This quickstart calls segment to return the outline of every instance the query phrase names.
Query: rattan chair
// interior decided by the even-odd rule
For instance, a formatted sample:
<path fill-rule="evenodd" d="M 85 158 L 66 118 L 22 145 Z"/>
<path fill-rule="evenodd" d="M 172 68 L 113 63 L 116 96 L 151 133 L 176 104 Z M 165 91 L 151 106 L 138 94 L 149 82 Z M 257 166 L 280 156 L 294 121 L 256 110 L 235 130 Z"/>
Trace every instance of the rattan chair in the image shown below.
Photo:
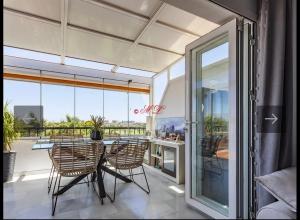
<path fill-rule="evenodd" d="M 60 187 L 61 177 L 72 177 L 85 176 L 97 172 L 97 166 L 101 157 L 103 157 L 105 149 L 103 143 L 74 143 L 67 143 L 61 142 L 55 144 L 52 149 L 50 158 L 57 173 L 54 184 L 52 195 L 52 216 L 54 215 L 57 202 L 58 194 Z M 56 194 L 55 189 L 57 189 Z"/>
<path fill-rule="evenodd" d="M 56 143 L 69 142 L 73 143 L 74 142 L 79 143 L 84 142 L 83 135 L 51 135 L 50 138 L 50 143 Z M 49 176 L 48 181 L 48 193 L 50 193 L 53 181 L 53 177 L 54 175 L 55 169 L 53 165 L 52 163 L 52 165 Z M 48 149 L 49 158 L 50 156 L 51 158 L 51 153 L 52 149 Z"/>
<path fill-rule="evenodd" d="M 120 170 L 129 170 L 129 176 L 133 183 L 134 183 L 149 195 L 150 190 L 145 171 L 143 165 L 143 161 L 145 152 L 148 148 L 150 143 L 148 139 L 133 139 L 123 140 L 121 139 L 116 141 L 112 144 L 110 152 L 106 155 L 106 159 L 110 165 L 116 170 L 116 175 L 119 169 L 119 173 L 123 175 Z M 147 185 L 147 189 L 144 188 L 137 183 L 134 179 L 134 175 L 140 175 L 143 174 Z M 115 199 L 116 191 L 116 181 L 117 177 L 115 174 L 114 188 L 114 192 L 112 201 L 116 200 Z M 142 167 L 142 173 L 133 173 L 132 169 Z"/>
<path fill-rule="evenodd" d="M 213 172 L 219 175 L 223 174 L 222 173 L 222 168 L 219 159 L 217 155 L 217 150 L 218 152 L 219 145 L 222 139 L 222 136 L 218 135 L 211 135 L 213 136 L 205 137 L 201 140 L 202 148 L 202 153 L 203 169 L 203 173 L 202 178 L 204 178 L 206 172 L 206 168 L 207 164 L 210 164 L 211 167 L 216 167 L 215 168 L 219 171 L 217 172 Z M 214 159 L 217 163 L 217 165 L 215 166 L 213 166 L 213 163 Z"/>

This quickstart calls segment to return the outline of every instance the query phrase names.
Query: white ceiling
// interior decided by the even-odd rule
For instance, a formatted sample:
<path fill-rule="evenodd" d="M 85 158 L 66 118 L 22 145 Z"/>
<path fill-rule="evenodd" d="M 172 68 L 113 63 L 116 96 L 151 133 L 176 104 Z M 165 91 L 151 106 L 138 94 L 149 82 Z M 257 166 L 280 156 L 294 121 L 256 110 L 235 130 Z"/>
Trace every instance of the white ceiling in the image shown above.
<path fill-rule="evenodd" d="M 64 58 L 65 56 L 113 64 L 117 67 L 123 66 L 155 72 L 159 72 L 184 55 L 185 46 L 199 37 L 218 27 L 220 25 L 199 17 L 158 0 L 21 0 L 4 0 L 4 45 L 60 55 Z"/>

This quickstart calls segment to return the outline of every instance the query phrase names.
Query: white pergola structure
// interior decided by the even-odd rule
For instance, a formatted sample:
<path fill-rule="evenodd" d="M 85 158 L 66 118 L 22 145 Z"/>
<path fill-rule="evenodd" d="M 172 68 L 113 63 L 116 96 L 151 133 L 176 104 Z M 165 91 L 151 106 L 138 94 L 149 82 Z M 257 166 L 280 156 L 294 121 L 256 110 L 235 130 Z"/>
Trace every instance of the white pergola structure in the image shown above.
<path fill-rule="evenodd" d="M 204 17 L 198 16 L 173 6 L 173 3 L 184 2 L 180 0 L 171 1 L 149 0 L 20 0 L 4 0 L 4 46 L 26 49 L 60 56 L 61 64 L 65 63 L 66 57 L 94 61 L 113 65 L 110 71 L 102 71 L 105 76 L 125 78 L 132 77 L 122 73 L 121 68 L 126 67 L 150 72 L 150 77 L 160 72 L 179 59 L 184 56 L 186 45 L 228 21 L 233 15 L 227 11 L 218 7 L 209 1 L 189 0 L 199 5 L 198 12 L 203 13 Z M 51 68 L 62 69 L 56 64 L 43 64 L 36 61 L 31 61 L 9 57 L 4 57 L 4 63 L 37 66 L 45 65 Z M 149 77 L 135 77 L 134 81 L 149 83 Z M 76 69 L 77 72 L 84 72 L 94 73 L 82 69 Z"/>

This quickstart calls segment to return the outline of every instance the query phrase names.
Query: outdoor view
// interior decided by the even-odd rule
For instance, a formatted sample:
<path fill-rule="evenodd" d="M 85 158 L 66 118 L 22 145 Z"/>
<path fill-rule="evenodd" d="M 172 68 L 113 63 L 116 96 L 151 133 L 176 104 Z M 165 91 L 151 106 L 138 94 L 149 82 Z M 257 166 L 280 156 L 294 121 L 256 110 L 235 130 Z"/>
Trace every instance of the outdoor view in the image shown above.
<path fill-rule="evenodd" d="M 4 80 L 4 102 L 8 102 L 9 109 L 16 114 L 16 108 L 24 112 L 21 114 L 24 120 L 16 120 L 16 126 L 18 129 L 21 137 L 32 137 L 49 136 L 53 134 L 79 134 L 86 136 L 90 136 L 91 120 L 91 115 L 101 116 L 105 118 L 104 131 L 106 136 L 121 135 L 143 135 L 145 132 L 147 113 L 136 112 L 135 109 L 141 109 L 149 104 L 149 95 L 141 93 L 132 93 L 108 90 L 95 89 L 58 85 L 9 80 Z M 37 107 L 41 112 L 36 111 Z M 33 112 L 29 109 L 35 109 Z"/>

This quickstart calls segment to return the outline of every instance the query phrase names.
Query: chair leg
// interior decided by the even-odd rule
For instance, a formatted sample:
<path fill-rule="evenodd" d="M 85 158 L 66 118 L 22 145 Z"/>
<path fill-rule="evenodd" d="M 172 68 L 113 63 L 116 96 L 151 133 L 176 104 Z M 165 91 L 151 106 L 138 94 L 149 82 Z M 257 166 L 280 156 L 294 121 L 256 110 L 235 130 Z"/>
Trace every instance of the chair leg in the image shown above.
<path fill-rule="evenodd" d="M 104 181 L 105 173 L 106 172 L 103 172 L 102 177 Z"/>
<path fill-rule="evenodd" d="M 55 170 L 54 166 L 52 165 L 48 180 L 48 195 L 51 190 L 52 182 L 53 182 L 53 178 Z"/>
<path fill-rule="evenodd" d="M 220 162 L 217 156 L 216 157 L 216 158 L 219 170 L 220 170 L 220 174 L 219 172 L 218 175 L 222 175 L 223 173 L 222 167 Z"/>
<path fill-rule="evenodd" d="M 114 192 L 112 202 L 116 201 L 115 200 L 116 188 L 117 174 L 117 169 L 116 171 L 114 185 Z"/>
<path fill-rule="evenodd" d="M 149 194 L 150 192 L 150 190 L 148 182 L 145 171 L 144 170 L 143 164 L 142 167 L 145 179 L 147 185 L 148 191 L 147 193 Z"/>
<path fill-rule="evenodd" d="M 48 181 L 48 188 L 49 186 L 50 180 L 53 169 L 54 165 L 53 167 L 53 164 L 52 164 L 49 176 Z"/>
<path fill-rule="evenodd" d="M 134 185 L 135 184 L 144 191 L 148 194 L 150 193 L 150 190 L 148 182 L 145 171 L 144 172 L 144 168 L 142 164 L 141 166 L 143 171 L 143 175 L 144 175 L 147 186 L 147 189 L 149 190 L 147 190 L 137 183 L 137 182 L 133 180 Z"/>
<path fill-rule="evenodd" d="M 58 177 L 58 175 L 59 175 L 59 179 L 58 184 L 57 191 L 59 191 L 60 183 L 61 179 L 61 175 L 58 174 L 59 173 L 57 173 L 55 182 L 52 195 L 52 216 L 54 216 L 57 202 L 58 194 L 55 195 L 55 190 Z"/>
<path fill-rule="evenodd" d="M 87 174 L 86 179 L 87 177 L 87 185 L 89 188 L 89 179 Z"/>
<path fill-rule="evenodd" d="M 95 187 L 94 182 L 92 182 L 92 186 L 94 191 L 96 191 Z"/>
<path fill-rule="evenodd" d="M 130 178 L 133 182 L 134 181 L 133 176 L 133 174 L 132 169 L 129 169 Z"/>

